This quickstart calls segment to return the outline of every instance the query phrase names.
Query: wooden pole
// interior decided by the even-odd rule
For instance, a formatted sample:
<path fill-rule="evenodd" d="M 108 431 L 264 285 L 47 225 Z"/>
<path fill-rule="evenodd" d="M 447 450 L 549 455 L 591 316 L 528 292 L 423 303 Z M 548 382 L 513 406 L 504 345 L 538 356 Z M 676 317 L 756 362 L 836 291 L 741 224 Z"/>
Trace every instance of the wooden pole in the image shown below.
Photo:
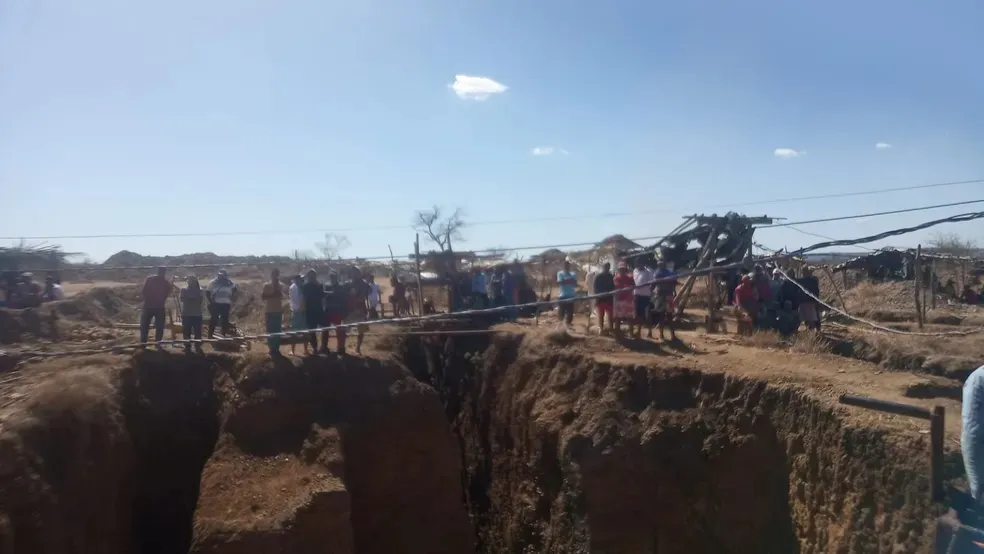
<path fill-rule="evenodd" d="M 917 245 L 916 255 L 914 260 L 915 284 L 915 289 L 914 296 L 918 328 L 923 330 L 924 324 L 924 320 L 922 308 L 921 295 L 921 245 Z"/>
<path fill-rule="evenodd" d="M 937 271 L 937 260 L 933 259 L 931 267 L 931 281 L 930 285 L 931 299 L 931 304 L 934 311 L 937 307 L 937 292 L 938 294 L 937 286 L 938 282 Z"/>
<path fill-rule="evenodd" d="M 547 262 L 545 254 L 541 259 L 540 296 L 538 300 L 543 300 L 545 293 L 545 289 L 547 281 Z M 535 324 L 538 325 L 539 321 L 540 309 L 537 309 L 535 316 Z"/>
<path fill-rule="evenodd" d="M 944 456 L 945 410 L 942 406 L 935 406 L 931 412 L 930 425 L 930 438 L 931 452 L 930 456 L 931 484 L 931 502 L 940 502 L 944 500 L 945 494 L 943 484 Z"/>
<path fill-rule="evenodd" d="M 840 290 L 836 282 L 836 280 L 829 267 L 824 266 L 823 268 L 831 282 L 842 308 L 845 312 L 849 312 L 848 308 Z"/>
<path fill-rule="evenodd" d="M 717 279 L 714 270 L 716 260 L 717 232 L 714 230 L 708 240 L 710 255 L 708 261 L 708 265 L 709 269 L 707 290 L 708 298 L 708 310 L 707 333 L 715 333 L 717 330 L 717 321 L 716 306 L 718 298 L 717 285 Z"/>
<path fill-rule="evenodd" d="M 415 266 L 417 282 L 417 292 L 416 296 L 417 310 L 417 315 L 423 315 L 422 302 L 422 286 L 420 254 L 419 233 L 416 234 L 414 247 L 415 257 Z"/>
<path fill-rule="evenodd" d="M 842 277 L 842 285 L 844 290 L 846 291 L 849 289 L 848 284 L 848 279 L 847 270 L 845 269 L 841 271 Z"/>

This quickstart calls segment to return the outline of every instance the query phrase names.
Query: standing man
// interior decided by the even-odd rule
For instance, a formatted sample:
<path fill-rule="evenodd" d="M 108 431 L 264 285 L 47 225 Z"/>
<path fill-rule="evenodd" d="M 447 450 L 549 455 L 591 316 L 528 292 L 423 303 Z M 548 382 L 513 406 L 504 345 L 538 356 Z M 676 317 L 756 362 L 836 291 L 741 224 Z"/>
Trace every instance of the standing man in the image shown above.
<path fill-rule="evenodd" d="M 163 339 L 165 323 L 165 315 L 166 301 L 170 294 L 172 285 L 166 278 L 166 268 L 158 267 L 156 275 L 147 278 L 142 289 L 143 305 L 140 321 L 140 336 L 141 348 L 145 348 L 148 340 L 150 321 L 154 319 L 155 329 L 155 342 L 160 343 Z M 158 349 L 162 348 L 159 343 Z"/>
<path fill-rule="evenodd" d="M 306 328 L 312 330 L 309 335 L 309 341 L 312 348 L 312 353 L 318 353 L 318 340 L 316 330 L 323 325 L 325 320 L 323 300 L 324 298 L 324 285 L 317 280 L 317 273 L 313 268 L 306 272 L 304 285 L 300 288 L 303 297 Z M 323 349 L 327 351 L 327 346 L 325 338 L 323 338 Z"/>
<path fill-rule="evenodd" d="M 573 300 L 576 295 L 577 277 L 571 270 L 571 265 L 569 261 L 565 261 L 563 265 L 563 270 L 557 273 L 557 282 L 560 290 L 558 300 L 571 300 L 558 304 L 558 317 L 568 327 L 572 326 L 574 313 L 574 304 Z"/>
<path fill-rule="evenodd" d="M 280 271 L 276 268 L 271 271 L 271 281 L 265 284 L 262 290 L 261 297 L 265 305 L 266 333 L 271 334 L 281 333 L 283 329 L 283 289 L 280 282 Z M 281 337 L 268 337 L 267 341 L 269 350 L 271 356 L 281 356 L 280 349 Z"/>
<path fill-rule="evenodd" d="M 349 289 L 339 283 L 338 275 L 332 271 L 329 275 L 329 282 L 324 288 L 324 302 L 325 308 L 324 323 L 326 327 L 342 325 L 349 308 L 350 296 Z M 346 328 L 342 327 L 335 327 L 337 350 L 339 355 L 345 355 Z M 322 345 L 319 352 L 325 353 L 329 351 L 327 345 L 331 329 L 327 328 L 322 332 Z"/>
<path fill-rule="evenodd" d="M 621 324 L 628 321 L 629 327 L 629 333 L 633 334 L 633 324 L 635 315 L 634 294 L 632 288 L 636 285 L 632 276 L 628 271 L 628 267 L 626 261 L 621 261 L 618 265 L 618 272 L 614 278 L 614 288 L 620 292 L 615 293 L 613 310 L 614 320 L 614 328 L 616 333 L 621 333 Z"/>
<path fill-rule="evenodd" d="M 812 329 L 821 332 L 821 321 L 819 315 L 819 306 L 817 302 L 814 298 L 800 290 L 800 294 L 797 308 L 801 319 L 806 325 L 808 329 Z M 808 267 L 804 267 L 802 271 L 802 276 L 796 282 L 815 297 L 819 298 L 820 293 L 818 280 L 813 274 L 812 270 Z"/>
<path fill-rule="evenodd" d="M 368 318 L 374 320 L 379 318 L 379 309 L 381 305 L 381 290 L 379 284 L 375 283 L 373 274 L 368 274 L 367 276 L 369 289 L 368 304 Z"/>
<path fill-rule="evenodd" d="M 652 300 L 651 316 L 656 319 L 661 340 L 665 339 L 664 332 L 664 326 L 669 328 L 672 341 L 676 341 L 674 318 L 676 288 L 678 284 L 677 275 L 674 271 L 668 268 L 665 261 L 659 260 L 652 277 L 655 282 Z"/>
<path fill-rule="evenodd" d="M 293 276 L 293 281 L 288 290 L 289 300 L 289 304 L 291 312 L 290 327 L 291 331 L 298 331 L 307 328 L 304 298 L 302 291 L 303 283 L 303 278 L 300 274 Z M 296 342 L 300 339 L 304 339 L 304 350 L 305 356 L 308 352 L 308 344 L 306 338 L 301 335 L 297 334 L 291 336 L 291 354 L 295 355 Z"/>
<path fill-rule="evenodd" d="M 216 277 L 206 286 L 206 297 L 211 315 L 208 335 L 210 339 L 214 338 L 214 333 L 217 322 L 221 322 L 222 335 L 227 336 L 230 331 L 229 318 L 232 305 L 238 293 L 238 287 L 229 279 L 226 270 L 219 270 Z"/>
<path fill-rule="evenodd" d="M 355 269 L 353 273 L 353 281 L 348 285 L 349 293 L 349 301 L 347 313 L 344 319 L 345 323 L 356 324 L 357 332 L 356 354 L 361 356 L 361 347 L 367 326 L 363 324 L 368 318 L 369 304 L 369 299 L 371 292 L 371 286 L 363 278 L 360 270 Z M 340 353 L 344 353 L 343 349 Z"/>
<path fill-rule="evenodd" d="M 968 480 L 969 491 L 974 500 L 974 507 L 979 509 L 984 503 L 984 425 L 984 365 L 971 372 L 964 385 L 962 396 L 962 425 L 961 446 L 963 461 Z"/>
<path fill-rule="evenodd" d="M 648 338 L 652 338 L 652 324 L 649 310 L 653 288 L 653 283 L 654 275 L 653 270 L 649 267 L 648 262 L 640 262 L 633 271 L 633 278 L 637 287 L 634 291 L 634 298 L 636 319 L 639 325 L 636 332 L 636 338 L 640 338 L 643 324 L 647 326 Z"/>
<path fill-rule="evenodd" d="M 186 353 L 190 353 L 192 349 L 192 337 L 195 341 L 195 349 L 198 354 L 203 352 L 201 340 L 202 336 L 203 309 L 204 296 L 197 277 L 192 275 L 186 278 L 187 287 L 180 290 L 179 297 L 181 302 L 182 330 L 183 337 L 186 341 L 184 348 Z"/>
<path fill-rule="evenodd" d="M 613 296 L 610 295 L 597 298 L 595 302 L 597 315 L 599 320 L 600 335 L 606 335 L 609 331 L 614 329 L 613 304 L 614 300 Z M 596 275 L 593 282 L 593 289 L 595 294 L 601 294 L 610 293 L 615 290 L 614 277 L 611 271 L 611 264 L 606 262 L 603 265 L 601 272 Z M 609 329 L 605 329 L 605 316 L 607 312 Z"/>
<path fill-rule="evenodd" d="M 482 269 L 478 267 L 475 271 L 471 284 L 472 294 L 474 298 L 473 307 L 475 309 L 483 309 L 488 307 L 489 298 L 487 292 L 487 282 L 486 275 Z"/>

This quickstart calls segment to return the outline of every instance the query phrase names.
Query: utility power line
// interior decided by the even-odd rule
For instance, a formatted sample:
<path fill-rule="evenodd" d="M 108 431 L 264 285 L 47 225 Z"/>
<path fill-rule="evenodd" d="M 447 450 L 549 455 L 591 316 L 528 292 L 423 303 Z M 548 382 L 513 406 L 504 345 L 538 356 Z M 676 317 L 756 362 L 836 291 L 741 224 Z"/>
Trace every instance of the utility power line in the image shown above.
<path fill-rule="evenodd" d="M 788 227 L 798 225 L 858 219 L 870 217 L 907 213 L 950 207 L 981 203 L 984 203 L 984 199 L 979 200 L 973 200 L 912 208 L 870 213 L 819 219 L 793 222 L 787 222 L 761 226 L 760 228 L 765 228 Z"/>
<path fill-rule="evenodd" d="M 333 229 L 317 228 L 196 232 L 158 233 L 117 233 L 50 236 L 3 236 L 0 240 L 67 240 L 121 238 L 173 238 L 207 236 L 243 236 L 330 233 L 388 230 L 409 230 L 413 226 L 409 224 Z M 916 190 L 948 187 L 971 184 L 984 183 L 984 178 L 975 180 L 955 181 L 842 193 L 796 197 L 778 198 L 747 202 L 706 206 L 698 209 L 711 210 L 805 201 L 873 195 Z M 624 212 L 598 213 L 564 216 L 467 222 L 468 227 L 512 224 L 532 222 L 548 222 L 582 220 L 593 220 L 641 215 L 676 213 L 682 210 L 670 209 L 654 209 Z"/>

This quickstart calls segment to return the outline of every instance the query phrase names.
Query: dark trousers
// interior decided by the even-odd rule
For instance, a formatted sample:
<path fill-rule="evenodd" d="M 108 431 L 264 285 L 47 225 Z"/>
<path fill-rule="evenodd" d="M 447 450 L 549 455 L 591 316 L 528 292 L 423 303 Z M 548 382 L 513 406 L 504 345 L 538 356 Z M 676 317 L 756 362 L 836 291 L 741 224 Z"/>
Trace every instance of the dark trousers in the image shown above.
<path fill-rule="evenodd" d="M 208 334 L 209 338 L 213 338 L 215 329 L 217 323 L 221 321 L 221 328 L 223 336 L 227 336 L 230 330 L 229 323 L 229 319 L 231 304 L 213 304 L 209 306 L 210 315 L 209 328 Z"/>
<path fill-rule="evenodd" d="M 283 317 L 282 313 L 266 313 L 266 331 L 269 335 L 283 332 Z M 269 337 L 267 340 L 270 353 L 273 354 L 279 353 L 279 350 L 282 339 L 281 337 Z"/>
<path fill-rule="evenodd" d="M 315 329 L 322 326 L 324 319 L 324 314 L 321 312 L 307 311 L 305 314 L 307 326 L 310 329 Z M 309 341 L 314 351 L 317 352 L 318 348 L 318 340 L 316 331 L 309 333 Z M 325 344 L 325 348 L 327 348 L 327 342 L 326 338 L 322 340 Z"/>
<path fill-rule="evenodd" d="M 558 304 L 558 318 L 568 325 L 572 325 L 573 321 L 574 313 L 574 302 L 568 302 L 564 303 Z"/>
<path fill-rule="evenodd" d="M 145 343 L 148 341 L 150 322 L 153 318 L 155 326 L 155 342 L 159 342 L 163 339 L 165 324 L 165 308 L 150 308 L 144 307 L 141 313 L 140 324 L 140 342 Z"/>
<path fill-rule="evenodd" d="M 183 337 L 186 341 L 193 337 L 196 340 L 201 340 L 202 336 L 203 320 L 203 316 L 182 316 L 182 327 Z M 189 342 L 185 344 L 185 350 L 190 351 L 193 345 Z M 196 343 L 195 345 L 197 349 L 201 350 L 201 343 Z"/>

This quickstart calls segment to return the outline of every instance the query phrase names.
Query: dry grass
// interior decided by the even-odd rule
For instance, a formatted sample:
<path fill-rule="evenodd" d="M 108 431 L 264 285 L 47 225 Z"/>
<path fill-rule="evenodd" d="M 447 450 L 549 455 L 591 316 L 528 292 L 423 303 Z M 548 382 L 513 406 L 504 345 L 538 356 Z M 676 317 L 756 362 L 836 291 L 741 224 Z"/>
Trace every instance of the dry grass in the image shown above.
<path fill-rule="evenodd" d="M 793 340 L 790 346 L 790 351 L 800 353 L 817 355 L 830 353 L 834 350 L 831 342 L 825 338 L 822 334 L 812 330 L 809 330 L 798 333 Z"/>
<path fill-rule="evenodd" d="M 782 344 L 782 340 L 779 334 L 773 331 L 766 331 L 758 330 L 750 335 L 743 337 L 743 343 L 749 346 L 760 348 L 779 348 Z"/>
<path fill-rule="evenodd" d="M 969 372 L 984 364 L 984 334 L 971 335 L 960 337 L 933 337 L 871 333 L 852 337 L 855 357 L 879 364 L 888 369 L 918 371 L 961 379 L 965 379 Z"/>

